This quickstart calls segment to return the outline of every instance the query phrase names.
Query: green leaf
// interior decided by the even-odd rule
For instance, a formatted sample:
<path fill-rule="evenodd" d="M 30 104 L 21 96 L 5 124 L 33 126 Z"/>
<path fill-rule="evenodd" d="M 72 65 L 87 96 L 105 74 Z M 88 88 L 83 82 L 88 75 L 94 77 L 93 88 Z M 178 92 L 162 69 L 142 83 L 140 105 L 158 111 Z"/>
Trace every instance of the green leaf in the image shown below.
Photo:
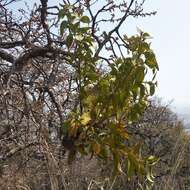
<path fill-rule="evenodd" d="M 65 121 L 62 126 L 61 126 L 64 133 L 65 135 L 67 133 L 70 126 L 70 121 Z"/>
<path fill-rule="evenodd" d="M 80 20 L 81 22 L 86 23 L 90 23 L 90 20 L 88 16 L 82 16 Z"/>
<path fill-rule="evenodd" d="M 81 22 L 76 22 L 78 23 L 72 24 L 70 22 L 70 26 L 69 26 L 73 33 L 78 33 L 80 28 L 79 29 L 80 23 Z"/>
<path fill-rule="evenodd" d="M 65 30 L 68 26 L 68 22 L 66 21 L 62 21 L 60 28 L 60 30 L 61 36 L 63 34 Z"/>
<path fill-rule="evenodd" d="M 155 84 L 151 82 L 149 82 L 150 94 L 151 96 L 154 95 L 155 91 Z"/>
<path fill-rule="evenodd" d="M 130 180 L 130 179 L 133 175 L 135 173 L 135 169 L 133 164 L 130 160 L 129 158 L 127 161 L 127 172 L 128 180 Z"/>
<path fill-rule="evenodd" d="M 91 27 L 82 27 L 78 30 L 82 33 L 86 33 L 89 29 Z"/>
<path fill-rule="evenodd" d="M 73 39 L 73 35 L 70 33 L 67 38 L 66 40 L 66 44 L 68 48 L 72 45 Z"/>
<path fill-rule="evenodd" d="M 144 97 L 146 92 L 146 89 L 144 85 L 142 83 L 140 86 L 140 98 Z"/>
<path fill-rule="evenodd" d="M 145 68 L 142 66 L 140 67 L 138 67 L 136 71 L 136 78 L 138 82 L 142 82 L 143 81 L 145 76 L 144 72 Z"/>
<path fill-rule="evenodd" d="M 114 161 L 113 159 L 114 164 L 114 168 L 115 172 L 114 170 L 115 176 L 116 176 L 118 172 L 121 173 L 123 173 L 120 161 L 120 154 L 119 156 L 118 152 L 114 152 L 113 155 L 113 157 Z"/>
<path fill-rule="evenodd" d="M 150 48 L 148 43 L 144 42 L 140 44 L 139 47 L 139 53 L 141 53 L 141 54 L 147 51 L 148 49 L 149 51 L 149 47 Z"/>
<path fill-rule="evenodd" d="M 148 38 L 150 38 L 150 34 L 146 32 L 144 32 L 143 35 L 143 37 L 147 39 Z"/>
<path fill-rule="evenodd" d="M 65 17 L 65 10 L 62 9 L 59 11 L 58 18 L 61 19 Z"/>
<path fill-rule="evenodd" d="M 146 58 L 145 63 L 148 67 L 153 69 L 154 68 L 158 69 L 158 65 L 156 60 L 155 55 L 152 51 L 149 51 L 144 53 L 145 57 Z"/>

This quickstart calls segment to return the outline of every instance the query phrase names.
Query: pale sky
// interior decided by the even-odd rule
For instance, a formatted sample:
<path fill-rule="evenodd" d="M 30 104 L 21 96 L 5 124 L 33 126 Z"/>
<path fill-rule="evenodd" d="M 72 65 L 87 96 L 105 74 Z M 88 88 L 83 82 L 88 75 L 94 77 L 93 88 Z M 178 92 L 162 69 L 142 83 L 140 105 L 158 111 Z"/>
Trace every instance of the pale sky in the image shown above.
<path fill-rule="evenodd" d="M 145 9 L 150 10 L 156 10 L 158 15 L 150 17 L 128 20 L 123 28 L 127 32 L 125 33 L 136 34 L 137 30 L 136 27 L 138 27 L 144 31 L 150 33 L 153 38 L 152 41 L 152 45 L 153 49 L 156 53 L 160 69 L 158 73 L 158 87 L 156 91 L 157 96 L 163 98 L 166 102 L 174 99 L 173 105 L 186 107 L 190 107 L 190 63 L 189 59 L 190 53 L 190 9 L 190 0 L 147 0 Z M 52 4 L 62 1 L 55 0 L 50 3 Z M 39 0 L 30 1 L 30 3 L 39 2 Z"/>
<path fill-rule="evenodd" d="M 189 59 L 190 53 L 190 1 L 188 0 L 147 0 L 146 4 L 148 9 L 152 9 L 157 11 L 157 15 L 143 19 L 137 19 L 135 24 L 140 28 L 145 31 L 150 33 L 153 37 L 152 42 L 152 46 L 156 53 L 160 69 L 158 76 L 158 88 L 156 92 L 159 97 L 163 97 L 164 101 L 174 100 L 173 104 L 177 106 L 181 106 L 190 107 L 190 57 Z"/>

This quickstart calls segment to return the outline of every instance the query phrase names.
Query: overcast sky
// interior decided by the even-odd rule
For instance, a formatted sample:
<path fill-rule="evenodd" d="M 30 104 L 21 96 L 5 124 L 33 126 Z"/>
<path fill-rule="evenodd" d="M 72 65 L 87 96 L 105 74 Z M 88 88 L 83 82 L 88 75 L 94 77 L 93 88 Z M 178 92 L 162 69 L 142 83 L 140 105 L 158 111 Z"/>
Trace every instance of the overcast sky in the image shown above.
<path fill-rule="evenodd" d="M 136 26 L 148 32 L 153 36 L 152 45 L 156 53 L 160 68 L 158 75 L 158 83 L 157 96 L 162 97 L 165 101 L 174 100 L 173 105 L 179 106 L 190 107 L 190 57 L 189 59 L 190 53 L 190 1 L 188 0 L 147 0 L 146 4 L 148 9 L 157 10 L 157 15 L 150 18 L 140 19 L 135 21 Z M 135 23 L 129 23 L 132 25 Z"/>

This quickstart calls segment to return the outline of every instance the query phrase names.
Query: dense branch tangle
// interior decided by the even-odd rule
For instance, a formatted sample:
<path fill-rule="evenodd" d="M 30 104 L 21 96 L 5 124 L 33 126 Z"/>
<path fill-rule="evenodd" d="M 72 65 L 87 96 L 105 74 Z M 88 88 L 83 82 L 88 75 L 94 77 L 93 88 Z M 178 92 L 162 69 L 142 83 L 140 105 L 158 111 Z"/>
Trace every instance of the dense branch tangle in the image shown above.
<path fill-rule="evenodd" d="M 134 119 L 130 116 L 133 109 L 144 109 L 146 100 L 149 95 L 154 93 L 154 87 L 155 83 L 144 81 L 144 75 L 150 68 L 155 75 L 158 68 L 154 55 L 146 41 L 148 34 L 140 32 L 139 36 L 129 38 L 121 33 L 120 29 L 128 17 L 148 16 L 155 14 L 155 12 L 147 13 L 143 11 L 143 5 L 145 1 L 132 0 L 119 2 L 107 0 L 102 3 L 102 1 L 82 0 L 73 1 L 65 0 L 58 6 L 56 5 L 50 6 L 48 0 L 41 0 L 39 4 L 34 4 L 32 10 L 22 9 L 15 11 L 10 11 L 8 6 L 16 4 L 16 0 L 8 1 L 0 0 L 0 116 L 1 120 L 0 125 L 5 127 L 0 128 L 1 147 L 5 146 L 4 150 L 5 154 L 1 157 L 6 161 L 6 155 L 11 155 L 12 147 L 16 147 L 16 150 L 22 151 L 31 145 L 36 146 L 32 151 L 41 151 L 44 141 L 54 143 L 62 149 L 69 149 L 70 153 L 70 159 L 76 152 L 76 146 L 79 146 L 82 154 L 86 151 L 86 146 L 89 142 L 91 153 L 103 156 L 100 145 L 104 141 L 95 134 L 100 135 L 99 129 L 102 129 L 110 135 L 111 126 L 108 130 L 105 126 L 112 125 L 115 120 L 118 125 L 122 125 Z M 124 94 L 120 103 L 114 100 L 123 89 L 126 93 L 129 89 L 129 93 Z M 110 106 L 112 100 L 117 110 L 121 106 L 120 114 Z M 92 115 L 95 108 L 99 109 L 99 115 Z M 126 136 L 125 127 L 118 130 L 122 130 L 124 140 Z M 82 130 L 77 128 L 78 126 L 77 121 L 84 127 Z M 120 79 L 117 72 L 123 72 L 123 75 Z M 128 71 L 124 65 L 129 62 L 129 67 Z M 150 92 L 148 92 L 146 85 L 150 86 Z M 108 99 L 107 105 L 101 107 Z M 93 138 L 92 129 L 96 131 Z M 133 64 L 132 59 L 135 59 L 137 63 Z M 116 161 L 116 169 L 120 162 Z M 145 63 L 142 68 L 140 62 Z M 74 144 L 77 139 L 79 144 Z M 138 103 L 142 106 L 137 108 Z M 17 20 L 14 14 L 17 14 Z M 140 88 L 140 94 L 137 92 Z M 126 103 L 129 107 L 125 107 Z M 71 126 L 68 131 L 68 126 Z"/>

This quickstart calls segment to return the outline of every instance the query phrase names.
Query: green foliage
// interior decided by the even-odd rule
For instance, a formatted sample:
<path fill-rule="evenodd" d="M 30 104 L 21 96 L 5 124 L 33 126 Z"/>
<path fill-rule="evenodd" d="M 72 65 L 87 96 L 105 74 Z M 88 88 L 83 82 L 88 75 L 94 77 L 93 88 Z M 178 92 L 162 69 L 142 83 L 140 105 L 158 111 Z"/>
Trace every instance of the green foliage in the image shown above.
<path fill-rule="evenodd" d="M 153 183 L 152 167 L 155 163 L 157 159 L 152 156 L 147 158 L 143 158 L 140 153 L 141 149 L 139 145 L 129 146 L 128 143 L 131 138 L 127 130 L 127 125 L 135 122 L 144 111 L 147 105 L 148 98 L 154 94 L 156 83 L 154 80 L 158 66 L 154 53 L 151 49 L 148 42 L 149 34 L 140 31 L 138 35 L 130 37 L 125 36 L 123 39 L 128 46 L 126 57 L 114 58 L 110 64 L 106 64 L 104 60 L 94 54 L 95 44 L 95 40 L 89 27 L 90 19 L 87 15 L 83 15 L 83 11 L 75 12 L 72 11 L 73 7 L 65 5 L 60 12 L 59 17 L 61 19 L 60 32 L 66 39 L 66 45 L 71 52 L 74 49 L 76 55 L 70 58 L 70 64 L 75 68 L 76 85 L 78 88 L 77 94 L 79 103 L 70 113 L 68 118 L 62 126 L 69 137 L 75 139 L 74 144 L 76 150 L 84 155 L 88 154 L 95 155 L 104 160 L 113 160 L 115 171 L 115 176 L 119 173 L 126 173 L 128 179 L 135 174 L 146 176 L 149 183 Z M 152 70 L 152 80 L 146 81 L 146 75 Z M 100 69 L 99 65 L 104 65 L 104 71 Z M 121 161 L 126 160 L 124 167 Z"/>

